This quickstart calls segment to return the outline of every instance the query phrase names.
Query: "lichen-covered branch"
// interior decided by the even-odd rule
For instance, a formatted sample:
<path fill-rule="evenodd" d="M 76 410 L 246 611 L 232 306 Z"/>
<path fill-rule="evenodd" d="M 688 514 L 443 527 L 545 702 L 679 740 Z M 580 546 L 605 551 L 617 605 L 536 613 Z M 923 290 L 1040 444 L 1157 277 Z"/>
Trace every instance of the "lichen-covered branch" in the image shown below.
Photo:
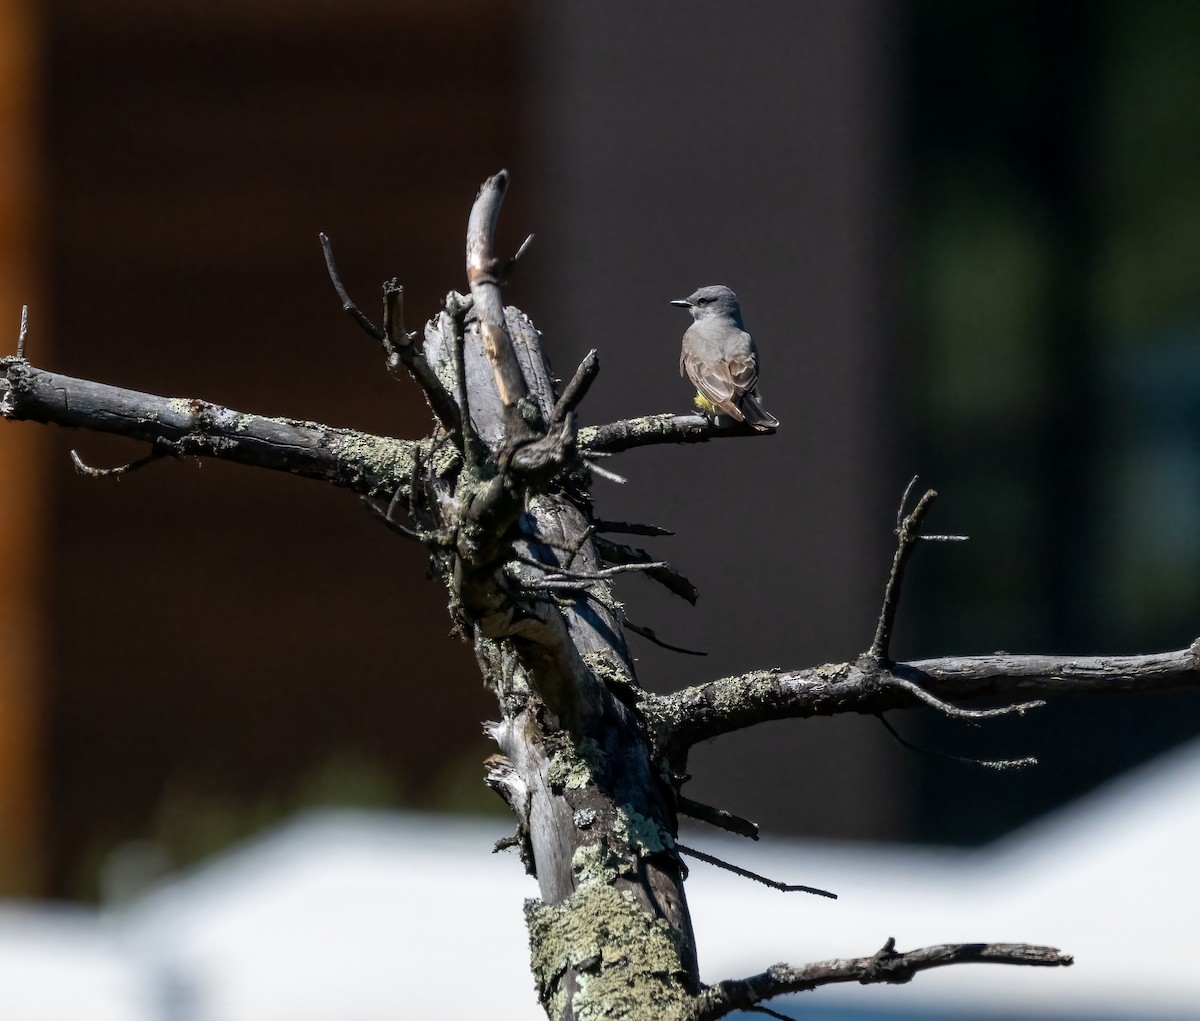
<path fill-rule="evenodd" d="M 650 695 L 639 705 L 663 748 L 681 752 L 699 742 L 767 721 L 851 713 L 870 714 L 927 703 L 913 689 L 952 706 L 983 696 L 1002 696 L 1150 691 L 1200 687 L 1200 643 L 1199 639 L 1188 648 L 1166 653 L 1132 656 L 1076 657 L 998 654 L 972 657 L 949 657 L 883 665 L 866 656 L 857 661 L 793 671 L 768 670 L 724 678 L 665 695 Z"/>
<path fill-rule="evenodd" d="M 594 426 L 584 427 L 579 430 L 579 444 L 586 451 L 615 453 L 641 446 L 662 444 L 701 443 L 715 438 L 765 436 L 774 432 L 757 432 L 747 425 L 727 419 L 714 420 L 699 414 L 683 415 L 665 413 Z"/>
<path fill-rule="evenodd" d="M 1052 947 L 1021 944 L 986 943 L 937 945 L 902 953 L 895 952 L 895 939 L 889 939 L 881 950 L 872 956 L 853 959 L 836 959 L 795 967 L 780 963 L 750 978 L 720 982 L 705 988 L 696 999 L 688 1021 L 714 1021 L 737 1010 L 745 1010 L 776 996 L 812 990 L 820 986 L 847 982 L 905 984 L 918 972 L 954 964 L 983 963 L 1045 967 L 1071 966 L 1073 958 Z"/>
<path fill-rule="evenodd" d="M 178 456 L 213 457 L 323 480 L 364 495 L 388 497 L 406 489 L 420 444 L 311 422 L 241 413 L 200 399 L 162 397 L 46 371 L 16 357 L 0 358 L 0 414 L 6 419 L 36 421 L 111 433 L 151 443 L 157 450 Z"/>

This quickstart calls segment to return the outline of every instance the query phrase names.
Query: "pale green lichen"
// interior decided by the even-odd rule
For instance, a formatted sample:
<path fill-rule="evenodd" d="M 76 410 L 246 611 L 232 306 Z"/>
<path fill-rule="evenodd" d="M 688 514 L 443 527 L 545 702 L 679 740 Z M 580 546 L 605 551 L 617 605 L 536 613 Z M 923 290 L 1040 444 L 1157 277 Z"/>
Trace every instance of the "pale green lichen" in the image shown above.
<path fill-rule="evenodd" d="M 573 853 L 571 864 L 578 888 L 592 882 L 611 883 L 623 872 L 623 864 L 620 858 L 611 852 L 606 843 L 581 844 Z"/>
<path fill-rule="evenodd" d="M 582 657 L 585 664 L 594 675 L 603 681 L 626 685 L 631 685 L 635 683 L 627 665 L 613 654 L 602 651 L 593 651 L 587 653 Z"/>
<path fill-rule="evenodd" d="M 674 846 L 673 838 L 667 830 L 655 821 L 618 804 L 616 816 L 613 823 L 613 831 L 627 846 L 635 849 L 640 857 L 646 854 L 666 851 Z"/>
<path fill-rule="evenodd" d="M 713 708 L 720 713 L 729 713 L 740 708 L 748 702 L 753 703 L 762 701 L 771 694 L 777 680 L 778 672 L 773 670 L 764 670 L 746 674 L 727 682 L 718 682 L 714 685 L 713 698 Z"/>
<path fill-rule="evenodd" d="M 560 1017 L 567 1006 L 568 984 L 563 981 L 567 970 L 574 969 L 577 981 L 570 1005 L 574 1017 L 580 1021 L 679 1021 L 687 1015 L 691 999 L 684 987 L 684 971 L 675 939 L 666 921 L 647 915 L 629 892 L 616 890 L 609 881 L 596 877 L 582 883 L 568 899 L 554 907 L 526 901 L 526 920 L 530 936 L 531 964 L 540 1000 L 551 1018 Z"/>
<path fill-rule="evenodd" d="M 375 436 L 355 431 L 347 431 L 337 435 L 332 450 L 340 462 L 347 466 L 354 466 L 357 477 L 375 480 L 373 491 L 379 494 L 389 494 L 405 484 L 412 473 L 414 451 L 417 446 L 413 442 Z"/>
<path fill-rule="evenodd" d="M 590 738 L 584 738 L 576 743 L 565 743 L 551 755 L 547 778 L 552 787 L 563 789 L 581 789 L 592 784 L 595 773 L 603 767 L 605 754 L 596 741 Z"/>
<path fill-rule="evenodd" d="M 823 680 L 832 681 L 842 680 L 849 673 L 850 665 L 845 663 L 826 663 L 813 668 L 813 672 L 820 676 Z"/>

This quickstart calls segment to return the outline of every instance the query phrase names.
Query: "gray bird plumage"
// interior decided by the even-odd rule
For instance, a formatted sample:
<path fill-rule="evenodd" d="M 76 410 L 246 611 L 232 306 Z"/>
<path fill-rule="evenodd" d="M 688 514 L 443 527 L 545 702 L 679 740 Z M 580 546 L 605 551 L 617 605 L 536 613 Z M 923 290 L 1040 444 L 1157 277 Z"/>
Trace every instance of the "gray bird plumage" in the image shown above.
<path fill-rule="evenodd" d="M 777 428 L 780 423 L 762 406 L 757 390 L 759 369 L 757 349 L 751 336 L 745 331 L 737 298 L 733 291 L 722 284 L 700 287 L 688 299 L 674 300 L 671 304 L 689 309 L 694 321 L 684 334 L 680 362 L 680 374 L 686 376 L 696 388 L 699 396 L 696 403 L 751 426 L 759 432 Z"/>

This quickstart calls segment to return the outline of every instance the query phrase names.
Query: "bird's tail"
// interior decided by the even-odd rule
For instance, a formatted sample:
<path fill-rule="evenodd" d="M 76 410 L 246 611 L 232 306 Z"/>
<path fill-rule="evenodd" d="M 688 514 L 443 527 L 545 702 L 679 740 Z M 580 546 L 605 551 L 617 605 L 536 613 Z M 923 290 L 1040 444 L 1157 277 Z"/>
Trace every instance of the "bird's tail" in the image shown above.
<path fill-rule="evenodd" d="M 758 394 L 755 392 L 746 394 L 741 403 L 741 408 L 746 423 L 759 431 L 765 431 L 777 428 L 781 423 L 762 406 Z"/>

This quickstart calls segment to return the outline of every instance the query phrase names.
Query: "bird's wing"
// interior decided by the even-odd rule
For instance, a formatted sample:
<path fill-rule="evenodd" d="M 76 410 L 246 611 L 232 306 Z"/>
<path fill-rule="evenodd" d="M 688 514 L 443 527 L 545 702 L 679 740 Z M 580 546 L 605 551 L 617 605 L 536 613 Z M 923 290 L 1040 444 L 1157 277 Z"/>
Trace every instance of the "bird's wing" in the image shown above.
<path fill-rule="evenodd" d="M 692 382 L 699 393 L 726 414 L 738 421 L 743 420 L 740 404 L 744 394 L 753 390 L 758 376 L 756 353 L 752 339 L 748 333 L 720 325 L 715 327 L 705 323 L 694 323 L 685 335 L 681 359 L 681 370 Z"/>
<path fill-rule="evenodd" d="M 749 351 L 733 353 L 726 363 L 731 381 L 739 398 L 744 394 L 753 391 L 757 381 L 758 373 L 757 362 L 752 347 Z"/>
<path fill-rule="evenodd" d="M 740 421 L 742 416 L 734 399 L 736 388 L 727 366 L 724 362 L 685 352 L 682 361 L 686 374 L 699 393 L 718 409 Z"/>

